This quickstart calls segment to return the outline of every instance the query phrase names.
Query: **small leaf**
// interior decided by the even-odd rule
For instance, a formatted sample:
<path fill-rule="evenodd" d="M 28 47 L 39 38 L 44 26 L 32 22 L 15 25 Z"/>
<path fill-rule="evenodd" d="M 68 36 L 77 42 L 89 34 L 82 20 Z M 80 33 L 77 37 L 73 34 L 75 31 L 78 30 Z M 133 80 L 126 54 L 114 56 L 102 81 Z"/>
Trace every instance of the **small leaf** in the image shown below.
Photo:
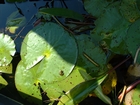
<path fill-rule="evenodd" d="M 26 18 L 22 16 L 22 17 L 17 16 L 20 14 L 18 13 L 20 12 L 16 11 L 14 12 L 7 18 L 6 27 L 9 31 L 9 32 L 14 33 L 15 33 L 16 29 L 18 29 L 18 28 L 23 26 L 23 24 L 24 26 L 26 22 Z"/>
<path fill-rule="evenodd" d="M 14 41 L 12 40 L 10 36 L 6 35 L 5 35 L 2 33 L 0 33 L 0 60 L 1 58 L 0 62 L 0 66 L 6 66 L 11 62 L 12 58 L 11 56 L 14 56 L 15 52 L 16 52 L 15 47 Z"/>
<path fill-rule="evenodd" d="M 11 74 L 12 72 L 12 63 L 8 64 L 10 65 L 4 66 L 0 66 L 0 72 L 3 73 Z"/>
<path fill-rule="evenodd" d="M 7 84 L 8 85 L 7 81 L 0 75 L 0 89 L 4 88 Z"/>
<path fill-rule="evenodd" d="M 70 18 L 78 20 L 83 20 L 84 19 L 82 15 L 74 11 L 64 8 L 41 8 L 39 11 L 40 13 L 54 15 L 55 16 L 59 16 L 67 18 Z"/>
<path fill-rule="evenodd" d="M 111 100 L 109 97 L 104 94 L 103 95 L 102 89 L 100 84 L 94 91 L 94 92 L 97 96 L 99 98 L 104 102 L 107 104 L 112 105 Z"/>

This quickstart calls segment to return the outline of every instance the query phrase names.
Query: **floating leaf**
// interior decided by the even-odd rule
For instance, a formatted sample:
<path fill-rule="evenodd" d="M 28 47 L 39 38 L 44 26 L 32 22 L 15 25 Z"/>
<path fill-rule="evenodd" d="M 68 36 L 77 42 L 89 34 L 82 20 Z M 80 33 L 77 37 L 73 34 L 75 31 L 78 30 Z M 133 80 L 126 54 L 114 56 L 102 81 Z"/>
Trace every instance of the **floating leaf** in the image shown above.
<path fill-rule="evenodd" d="M 0 89 L 4 88 L 7 84 L 8 85 L 7 81 L 0 75 Z"/>
<path fill-rule="evenodd" d="M 91 35 L 94 41 L 95 39 L 96 43 L 101 44 L 101 45 L 104 49 L 108 49 L 118 54 L 127 54 L 128 52 L 124 41 L 127 34 L 127 30 L 130 24 L 127 20 L 123 18 L 119 11 L 120 2 L 118 1 L 119 2 L 115 2 L 111 4 L 107 7 L 106 8 L 103 14 L 95 21 L 95 26 L 96 24 L 95 30 L 94 28 L 92 32 L 91 30 Z"/>
<path fill-rule="evenodd" d="M 7 66 L 9 63 L 10 65 L 10 63 L 12 59 L 11 55 L 12 56 L 14 56 L 14 55 L 16 51 L 15 50 L 15 46 L 14 41 L 9 37 L 11 36 L 5 35 L 2 33 L 0 33 L 0 66 Z"/>
<path fill-rule="evenodd" d="M 106 77 L 105 75 L 104 77 L 103 77 L 100 79 L 99 80 L 93 79 L 83 82 L 73 88 L 61 97 L 59 102 L 58 105 L 65 105 L 63 104 L 70 105 L 76 105 L 77 104 L 87 97 L 89 94 L 90 93 L 96 88 L 97 88 L 97 86 L 101 84 L 104 80 Z"/>
<path fill-rule="evenodd" d="M 0 66 L 0 72 L 2 73 L 6 73 L 11 74 L 12 72 L 12 63 L 8 64 L 10 65 L 4 66 Z"/>
<path fill-rule="evenodd" d="M 135 88 L 129 92 L 125 95 L 124 104 L 127 105 L 140 105 L 139 100 L 140 96 L 139 98 L 140 94 L 140 85 L 139 84 L 135 87 L 137 88 Z"/>
<path fill-rule="evenodd" d="M 47 24 L 37 26 L 26 35 L 22 44 L 21 51 L 21 59 L 23 60 L 27 70 L 28 69 L 29 69 L 36 65 L 37 63 L 41 62 L 40 67 L 38 71 L 40 76 L 46 76 L 46 74 L 50 74 L 45 78 L 48 82 L 58 81 L 63 79 L 69 75 L 73 69 L 75 65 L 77 58 L 77 46 L 75 41 L 73 37 L 70 36 L 68 32 L 58 25 L 54 23 L 45 23 Z M 63 73 L 63 75 L 60 74 L 61 70 Z"/>
<path fill-rule="evenodd" d="M 26 22 L 26 18 L 25 17 L 21 17 L 17 16 L 20 14 L 18 13 L 20 12 L 16 11 L 14 12 L 7 18 L 6 27 L 11 33 L 15 33 L 16 29 L 18 29 L 18 28 L 23 26 L 23 24 L 24 26 Z"/>
<path fill-rule="evenodd" d="M 70 18 L 78 20 L 83 20 L 84 19 L 82 15 L 74 11 L 64 8 L 41 8 L 39 11 L 40 13 L 52 15 L 57 16 L 65 17 L 66 18 Z"/>
<path fill-rule="evenodd" d="M 107 58 L 103 50 L 97 46 L 96 47 L 92 40 L 91 37 L 90 37 L 87 35 L 82 34 L 84 35 L 76 36 L 76 39 L 78 44 L 79 54 L 78 58 L 77 65 L 87 70 L 87 74 L 88 73 L 92 75 L 92 77 L 97 77 L 107 71 L 107 67 L 105 66 L 107 62 L 106 63 L 107 59 Z M 85 55 L 85 54 L 96 63 L 98 64 L 96 65 L 94 64 L 89 60 L 87 58 Z"/>
<path fill-rule="evenodd" d="M 139 19 L 133 23 L 129 28 L 127 34 L 127 36 L 125 40 L 127 47 L 128 50 L 130 54 L 132 54 L 133 59 L 137 50 L 140 46 L 140 29 L 139 25 L 140 23 L 140 19 Z M 139 63 L 140 65 L 140 54 L 139 54 L 137 59 L 137 63 Z"/>
<path fill-rule="evenodd" d="M 17 88 L 23 98 L 25 98 L 31 102 L 38 103 L 40 104 L 41 102 L 41 94 L 39 88 L 39 84 L 43 90 L 44 93 L 47 93 L 47 97 L 51 98 L 45 101 L 53 101 L 58 98 L 62 95 L 64 94 L 64 92 L 68 91 L 75 86 L 84 81 L 85 81 L 82 77 L 80 73 L 79 74 L 79 70 L 83 70 L 83 69 L 79 67 L 75 67 L 71 74 L 65 79 L 64 80 L 52 83 L 47 83 L 47 79 L 46 81 L 45 77 L 46 79 L 49 74 L 44 76 L 39 76 L 37 72 L 37 71 L 39 67 L 40 63 L 39 63 L 30 69 L 28 70 L 25 68 L 24 63 L 22 60 L 18 65 L 16 70 L 15 79 L 16 88 Z M 41 77 L 42 79 L 39 78 Z M 25 94 L 22 94 L 23 93 Z"/>
<path fill-rule="evenodd" d="M 87 12 L 91 14 L 96 17 L 98 17 L 102 14 L 105 9 L 113 0 L 84 0 L 84 6 Z"/>
<path fill-rule="evenodd" d="M 36 71 L 37 71 L 39 65 L 37 65 L 30 69 L 31 70 L 26 70 L 25 66 L 24 65 L 23 61 L 20 61 L 16 69 L 15 77 L 15 81 L 16 87 L 20 93 L 22 97 L 27 99 L 29 101 L 40 105 L 41 103 L 41 99 L 42 99 L 39 87 L 39 82 L 38 80 Z"/>
<path fill-rule="evenodd" d="M 85 81 L 85 80 L 81 75 L 79 71 L 86 71 L 80 67 L 78 67 L 76 66 L 70 75 L 65 79 L 64 80 L 49 84 L 45 84 L 47 83 L 44 81 L 43 81 L 40 83 L 44 92 L 46 92 L 48 97 L 49 97 L 51 101 L 54 101 L 54 99 L 57 99 L 61 96 L 65 94 L 65 92 L 69 91 L 70 90 L 76 86 L 76 85 L 80 84 L 80 83 Z"/>
<path fill-rule="evenodd" d="M 129 22 L 133 22 L 137 20 L 140 16 L 140 13 L 137 7 L 137 5 L 136 0 L 122 0 L 120 8 L 120 11 L 123 15 Z"/>

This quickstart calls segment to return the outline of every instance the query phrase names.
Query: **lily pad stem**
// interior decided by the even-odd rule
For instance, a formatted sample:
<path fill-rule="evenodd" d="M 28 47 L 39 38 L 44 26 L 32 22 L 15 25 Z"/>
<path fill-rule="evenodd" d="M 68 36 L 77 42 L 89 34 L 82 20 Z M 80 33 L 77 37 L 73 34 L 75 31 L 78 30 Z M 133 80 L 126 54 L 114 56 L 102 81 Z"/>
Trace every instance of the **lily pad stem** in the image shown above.
<path fill-rule="evenodd" d="M 75 33 L 70 30 L 63 25 L 56 17 L 52 15 L 53 19 L 61 26 L 67 31 L 72 34 L 75 35 Z"/>

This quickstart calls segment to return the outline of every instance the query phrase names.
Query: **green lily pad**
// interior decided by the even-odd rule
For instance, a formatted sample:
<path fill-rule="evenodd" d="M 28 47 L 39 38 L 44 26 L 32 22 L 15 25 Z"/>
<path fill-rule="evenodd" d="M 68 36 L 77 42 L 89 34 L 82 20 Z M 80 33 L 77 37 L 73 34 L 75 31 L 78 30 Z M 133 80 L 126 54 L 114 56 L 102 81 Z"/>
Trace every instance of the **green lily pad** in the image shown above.
<path fill-rule="evenodd" d="M 16 52 L 15 47 L 14 41 L 12 40 L 10 36 L 6 35 L 5 35 L 2 33 L 0 33 L 0 66 L 7 66 L 9 63 L 10 65 L 10 63 L 12 59 L 11 55 L 12 56 L 14 56 L 15 52 Z"/>
<path fill-rule="evenodd" d="M 8 85 L 7 81 L 0 75 L 0 89 L 4 88 L 7 84 Z"/>
<path fill-rule="evenodd" d="M 115 53 L 120 54 L 127 54 L 128 52 L 126 48 L 125 42 L 124 41 L 127 34 L 127 31 L 130 24 L 130 22 L 129 22 L 125 19 L 123 17 L 120 13 L 119 8 L 120 4 L 119 0 L 118 2 L 115 2 L 111 4 L 107 7 L 106 8 L 105 12 L 95 21 L 95 25 L 96 25 L 95 29 L 92 30 L 91 33 L 92 38 L 97 42 L 95 43 L 101 44 L 101 45 L 104 49 L 108 49 Z"/>
<path fill-rule="evenodd" d="M 120 7 L 120 12 L 122 13 L 125 18 L 126 19 L 130 22 L 134 22 L 135 21 L 140 17 L 140 13 L 138 7 L 137 9 L 137 5 L 136 0 L 122 0 Z"/>
<path fill-rule="evenodd" d="M 82 67 L 82 68 L 86 69 L 87 73 L 91 74 L 94 77 L 96 77 L 104 73 L 108 70 L 106 66 L 107 61 L 107 57 L 102 49 L 94 44 L 91 38 L 92 37 L 90 37 L 87 35 L 83 34 L 83 35 L 76 36 L 77 42 L 78 44 L 79 54 L 77 62 L 77 66 Z M 97 62 L 97 65 L 93 64 L 90 60 L 85 57 L 84 54 L 85 54 L 91 58 L 96 64 Z"/>
<path fill-rule="evenodd" d="M 132 98 L 132 105 L 140 105 L 139 101 L 140 89 L 140 85 L 138 84 L 135 89 L 131 90 L 133 91 L 133 95 L 131 96 Z"/>
<path fill-rule="evenodd" d="M 38 68 L 39 65 L 34 66 L 34 67 L 29 70 L 26 70 L 25 66 L 24 68 L 24 64 L 23 61 L 20 61 L 17 67 L 15 75 L 15 81 L 16 87 L 20 93 L 22 97 L 27 99 L 29 101 L 37 104 L 41 104 L 41 99 L 42 99 L 40 91 L 38 84 L 39 83 L 36 72 Z"/>
<path fill-rule="evenodd" d="M 91 14 L 96 17 L 99 17 L 105 9 L 113 0 L 84 0 L 84 6 L 87 12 Z"/>
<path fill-rule="evenodd" d="M 45 101 L 52 102 L 56 100 L 54 99 L 57 99 L 65 93 L 63 92 L 67 92 L 68 91 L 80 83 L 85 81 L 81 75 L 79 71 L 79 70 L 83 70 L 83 69 L 79 67 L 75 67 L 71 74 L 65 79 L 64 80 L 52 83 L 47 83 L 47 81 L 46 79 L 49 74 L 44 77 L 40 76 L 45 80 L 40 79 L 40 77 L 37 72 L 38 69 L 40 65 L 40 63 L 39 63 L 33 67 L 28 70 L 25 68 L 23 60 L 22 62 L 21 60 L 17 67 L 15 77 L 15 81 L 16 87 L 20 93 L 22 97 L 27 99 L 28 101 L 36 103 L 41 104 L 41 99 L 42 99 L 40 91 L 39 86 L 42 88 L 43 92 L 43 93 L 47 93 L 47 97 L 49 97 L 49 99 Z"/>
<path fill-rule="evenodd" d="M 140 46 L 140 29 L 139 25 L 140 23 L 140 19 L 139 19 L 133 23 L 129 28 L 127 34 L 127 36 L 125 40 L 127 47 L 128 50 L 131 55 L 132 53 L 132 55 L 134 59 L 137 50 Z M 139 54 L 137 59 L 137 63 L 140 63 L 140 54 Z"/>
<path fill-rule="evenodd" d="M 51 75 L 56 76 L 56 78 L 63 77 L 67 76 L 72 70 L 73 69 L 77 59 L 77 48 L 75 40 L 70 35 L 70 34 L 57 24 L 53 23 L 50 22 L 43 25 L 39 25 L 29 32 L 24 39 L 21 49 L 21 58 L 24 62 L 26 66 L 27 70 L 28 69 L 32 67 L 42 60 L 42 67 L 40 68 L 44 69 L 41 71 L 45 70 L 45 72 Z M 59 72 L 62 70 L 64 72 L 64 76 L 60 76 Z M 46 68 L 47 66 L 47 70 Z"/>
<path fill-rule="evenodd" d="M 8 64 L 10 65 L 4 66 L 0 66 L 0 72 L 3 73 L 11 74 L 12 72 L 12 63 Z"/>

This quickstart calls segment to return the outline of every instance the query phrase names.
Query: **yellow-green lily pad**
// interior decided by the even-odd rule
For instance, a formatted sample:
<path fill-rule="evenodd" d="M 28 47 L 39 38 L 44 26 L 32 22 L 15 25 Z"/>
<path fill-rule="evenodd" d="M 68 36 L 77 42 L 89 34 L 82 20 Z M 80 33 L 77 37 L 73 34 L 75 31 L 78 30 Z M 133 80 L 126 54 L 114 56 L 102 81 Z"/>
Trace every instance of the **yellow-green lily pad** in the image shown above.
<path fill-rule="evenodd" d="M 10 36 L 6 35 L 3 34 L 5 33 L 0 33 L 0 66 L 8 66 L 6 65 L 10 64 L 11 60 L 12 60 L 12 56 L 14 56 L 15 52 L 16 52 L 15 47 L 14 41 L 12 40 Z"/>

